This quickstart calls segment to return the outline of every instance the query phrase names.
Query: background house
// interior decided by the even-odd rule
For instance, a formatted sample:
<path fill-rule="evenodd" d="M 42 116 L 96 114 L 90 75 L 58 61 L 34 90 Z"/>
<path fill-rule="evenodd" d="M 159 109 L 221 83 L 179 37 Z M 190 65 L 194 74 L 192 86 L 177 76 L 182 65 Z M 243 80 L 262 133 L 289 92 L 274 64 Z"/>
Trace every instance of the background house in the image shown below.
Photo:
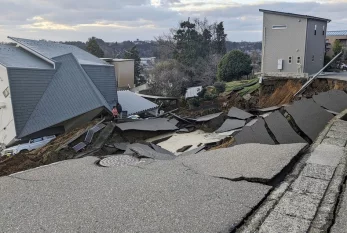
<path fill-rule="evenodd" d="M 327 53 L 328 56 L 333 57 L 334 55 L 333 49 L 332 48 L 336 40 L 339 40 L 341 44 L 344 48 L 347 48 L 347 30 L 342 30 L 340 31 L 328 31 L 327 34 L 327 41 L 329 45 Z"/>
<path fill-rule="evenodd" d="M 103 58 L 103 60 L 114 66 L 115 72 L 115 77 L 118 81 L 118 89 L 122 90 L 126 89 L 130 89 L 135 87 L 134 80 L 135 82 L 135 63 L 134 59 L 121 59 Z"/>
<path fill-rule="evenodd" d="M 2 93 L 0 100 L 1 105 L 0 114 L 0 144 L 5 145 L 11 145 L 19 139 L 26 139 L 62 133 L 91 120 L 104 111 L 110 111 L 112 106 L 117 102 L 117 84 L 115 78 L 114 67 L 92 55 L 74 46 L 44 41 L 29 40 L 9 37 L 18 46 L 0 45 L 0 89 Z"/>
<path fill-rule="evenodd" d="M 262 72 L 264 76 L 286 76 L 303 77 L 308 75 L 317 73 L 324 66 L 325 45 L 327 24 L 331 20 L 312 16 L 311 16 L 288 13 L 260 9 L 263 14 L 263 41 L 262 64 Z"/>

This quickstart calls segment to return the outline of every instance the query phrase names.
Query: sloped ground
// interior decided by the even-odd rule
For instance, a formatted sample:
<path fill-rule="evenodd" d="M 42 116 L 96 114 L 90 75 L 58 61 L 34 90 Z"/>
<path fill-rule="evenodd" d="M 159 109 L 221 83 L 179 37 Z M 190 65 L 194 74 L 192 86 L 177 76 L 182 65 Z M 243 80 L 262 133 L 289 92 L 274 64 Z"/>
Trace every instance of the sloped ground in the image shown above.
<path fill-rule="evenodd" d="M 0 176 L 8 175 L 17 172 L 33 168 L 68 159 L 74 157 L 75 153 L 71 148 L 67 148 L 60 150 L 58 150 L 60 147 L 68 142 L 73 138 L 79 135 L 94 125 L 98 121 L 93 121 L 83 126 L 59 136 L 54 140 L 45 146 L 39 149 L 26 153 L 21 153 L 11 157 L 3 157 L 0 163 Z"/>

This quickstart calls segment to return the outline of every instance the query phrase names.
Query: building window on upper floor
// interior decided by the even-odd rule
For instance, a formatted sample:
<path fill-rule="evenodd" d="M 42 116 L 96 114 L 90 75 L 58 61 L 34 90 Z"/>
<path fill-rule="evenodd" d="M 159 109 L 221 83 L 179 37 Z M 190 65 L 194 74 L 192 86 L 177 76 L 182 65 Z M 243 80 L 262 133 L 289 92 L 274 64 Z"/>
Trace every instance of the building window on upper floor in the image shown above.
<path fill-rule="evenodd" d="M 301 64 L 301 57 L 297 57 L 297 64 Z"/>
<path fill-rule="evenodd" d="M 285 29 L 288 27 L 285 25 L 274 25 L 273 24 L 272 29 Z"/>
<path fill-rule="evenodd" d="M 8 86 L 3 92 L 3 94 L 5 97 L 5 98 L 9 96 L 10 93 L 9 88 Z"/>
<path fill-rule="evenodd" d="M 317 25 L 315 25 L 314 35 L 318 34 L 317 33 Z"/>
<path fill-rule="evenodd" d="M 290 56 L 288 61 L 290 65 L 291 63 L 292 65 L 292 57 Z"/>
<path fill-rule="evenodd" d="M 315 58 L 313 54 L 312 57 L 312 62 L 314 62 Z"/>
<path fill-rule="evenodd" d="M 323 26 L 323 30 L 322 35 L 325 35 L 325 26 Z"/>

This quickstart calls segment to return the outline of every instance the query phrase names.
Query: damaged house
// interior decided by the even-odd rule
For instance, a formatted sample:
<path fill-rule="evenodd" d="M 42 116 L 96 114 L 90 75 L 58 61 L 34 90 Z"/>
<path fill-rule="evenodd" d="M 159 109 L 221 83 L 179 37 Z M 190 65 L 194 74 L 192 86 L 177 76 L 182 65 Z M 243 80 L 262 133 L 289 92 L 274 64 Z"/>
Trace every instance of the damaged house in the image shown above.
<path fill-rule="evenodd" d="M 19 139 L 25 140 L 48 135 L 59 134 L 89 121 L 105 111 L 110 111 L 112 107 L 117 101 L 117 85 L 114 67 L 85 51 L 74 46 L 45 41 L 39 41 L 9 37 L 18 46 L 0 45 L 0 87 L 2 93 L 0 99 L 0 142 L 2 146 L 14 144 Z"/>

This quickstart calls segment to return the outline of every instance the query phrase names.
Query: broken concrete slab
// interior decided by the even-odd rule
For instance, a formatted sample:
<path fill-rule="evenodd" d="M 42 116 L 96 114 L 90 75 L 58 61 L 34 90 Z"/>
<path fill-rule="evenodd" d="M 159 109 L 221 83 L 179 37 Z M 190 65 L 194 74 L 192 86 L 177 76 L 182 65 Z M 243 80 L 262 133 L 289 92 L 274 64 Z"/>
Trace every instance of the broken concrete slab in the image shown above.
<path fill-rule="evenodd" d="M 218 113 L 207 115 L 200 117 L 196 118 L 195 121 L 198 122 L 206 122 L 214 119 L 222 115 L 223 113 L 224 112 L 220 112 Z"/>
<path fill-rule="evenodd" d="M 134 143 L 134 144 L 129 145 L 127 149 L 128 150 L 135 153 L 138 157 L 142 157 L 151 158 L 157 160 L 171 160 L 176 158 L 177 157 L 172 154 L 162 153 L 160 153 L 151 148 L 150 146 L 138 143 Z"/>
<path fill-rule="evenodd" d="M 219 133 L 221 133 L 237 129 L 242 128 L 245 124 L 245 120 L 231 119 L 226 119 L 222 126 L 214 132 Z"/>
<path fill-rule="evenodd" d="M 183 153 L 179 154 L 179 156 L 185 156 L 190 155 L 197 154 L 205 149 L 206 146 L 204 145 L 202 146 L 201 146 L 197 148 L 189 150 Z"/>
<path fill-rule="evenodd" d="M 346 109 L 347 109 L 347 95 L 344 91 L 338 90 L 330 90 L 327 92 L 323 92 L 313 96 L 313 100 L 319 105 L 325 108 L 334 112 L 339 113 Z"/>
<path fill-rule="evenodd" d="M 292 117 L 294 121 L 301 130 L 313 141 L 315 140 L 327 124 L 334 116 L 326 111 L 318 105 L 311 99 L 302 99 L 302 100 L 294 102 L 294 104 L 290 106 L 285 107 L 285 109 Z"/>
<path fill-rule="evenodd" d="M 187 146 L 183 146 L 183 147 L 178 149 L 177 152 L 184 152 L 188 150 L 188 149 L 192 147 L 192 145 L 185 145 Z"/>
<path fill-rule="evenodd" d="M 274 145 L 275 143 L 274 141 L 269 134 L 265 126 L 265 122 L 263 118 L 258 118 L 257 122 L 251 126 L 247 127 L 249 126 L 244 127 L 241 131 L 234 136 L 236 144 L 256 143 Z"/>
<path fill-rule="evenodd" d="M 151 143 L 150 142 L 151 147 L 157 152 L 159 153 L 173 155 L 173 153 L 155 144 Z"/>
<path fill-rule="evenodd" d="M 128 142 L 123 142 L 121 143 L 115 143 L 113 144 L 115 148 L 117 148 L 119 150 L 126 151 L 126 150 L 129 144 L 130 146 L 130 143 Z"/>
<path fill-rule="evenodd" d="M 220 177 L 234 180 L 247 179 L 265 182 L 270 182 L 277 175 L 291 162 L 306 145 L 303 143 L 299 143 L 295 144 L 273 145 L 254 144 L 238 145 L 230 148 L 220 149 L 183 157 L 179 157 L 179 161 L 194 171 L 216 177 Z"/>
<path fill-rule="evenodd" d="M 308 159 L 306 163 L 316 164 L 330 166 L 335 168 L 339 164 L 341 160 L 345 155 L 344 148 L 332 145 L 320 144 L 315 149 L 311 154 L 310 158 Z"/>
<path fill-rule="evenodd" d="M 116 124 L 116 127 L 120 129 L 122 131 L 134 130 L 139 131 L 173 131 L 178 129 L 175 125 L 169 122 L 168 119 L 164 118 L 158 118 L 154 119 L 151 119 L 136 121 L 125 123 Z"/>
<path fill-rule="evenodd" d="M 228 117 L 235 118 L 243 120 L 245 120 L 254 116 L 254 115 L 251 114 L 238 108 L 234 107 L 233 107 L 229 110 L 228 115 Z"/>
<path fill-rule="evenodd" d="M 107 124 L 100 133 L 98 137 L 94 143 L 93 143 L 92 147 L 96 149 L 100 149 L 106 142 L 110 136 L 111 136 L 114 131 L 115 127 L 115 124 L 112 122 L 111 122 Z"/>
<path fill-rule="evenodd" d="M 103 159 L 99 161 L 99 165 L 105 167 L 120 167 L 136 165 L 140 163 L 141 162 L 140 159 L 137 158 L 133 156 L 127 155 L 118 155 L 116 156 L 111 156 L 107 158 Z"/>
<path fill-rule="evenodd" d="M 271 188 L 265 185 L 247 182 L 235 182 L 192 173 L 184 167 L 177 164 L 172 166 L 173 161 L 159 161 L 141 168 L 133 166 L 118 167 L 117 169 L 97 167 L 93 158 L 87 158 L 67 161 L 18 174 L 13 177 L 0 177 L 0 218 L 1 232 L 42 232 L 42 228 L 49 232 L 100 232 L 100 228 L 105 232 L 185 232 L 200 233 L 229 232 L 239 224 L 266 195 Z M 36 180 L 31 182 L 27 180 Z"/>
<path fill-rule="evenodd" d="M 254 111 L 262 113 L 271 112 L 278 110 L 283 106 L 273 106 L 271 107 L 259 109 L 254 110 Z"/>
<path fill-rule="evenodd" d="M 226 138 L 227 136 L 215 134 L 216 133 L 207 133 L 201 130 L 197 130 L 195 131 L 190 133 L 180 134 L 175 134 L 170 138 L 169 139 L 162 142 L 158 143 L 158 145 L 165 149 L 170 151 L 175 154 L 178 155 L 177 150 L 181 148 L 186 145 L 193 145 L 191 149 L 193 149 L 199 147 L 201 143 L 204 144 L 216 143 Z"/>
<path fill-rule="evenodd" d="M 265 118 L 265 121 L 270 130 L 274 135 L 276 139 L 280 144 L 299 143 L 306 143 L 306 141 L 296 133 L 287 120 L 279 111 L 275 111 Z"/>

